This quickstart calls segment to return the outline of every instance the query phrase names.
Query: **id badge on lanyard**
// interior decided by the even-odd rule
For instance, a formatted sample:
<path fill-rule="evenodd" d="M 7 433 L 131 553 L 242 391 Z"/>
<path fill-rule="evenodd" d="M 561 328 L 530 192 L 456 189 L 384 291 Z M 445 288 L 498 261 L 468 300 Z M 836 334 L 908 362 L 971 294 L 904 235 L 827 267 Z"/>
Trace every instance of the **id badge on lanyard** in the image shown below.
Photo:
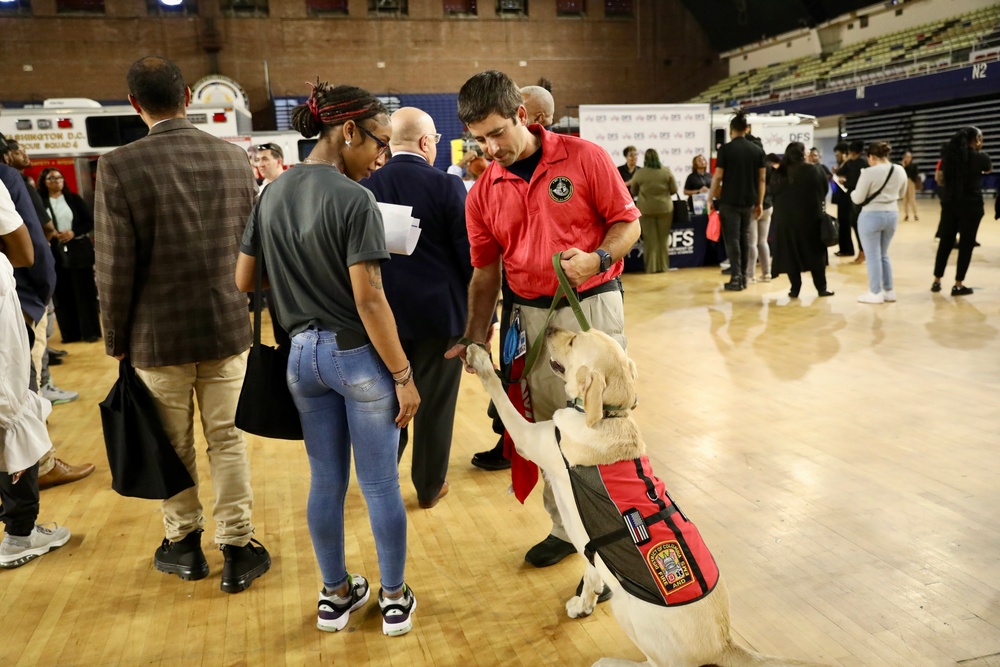
<path fill-rule="evenodd" d="M 513 360 L 526 354 L 527 350 L 527 344 L 526 333 L 523 328 L 520 318 L 520 309 L 515 307 L 512 314 L 511 323 L 509 327 L 504 341 L 503 352 L 503 363 L 509 365 Z"/>

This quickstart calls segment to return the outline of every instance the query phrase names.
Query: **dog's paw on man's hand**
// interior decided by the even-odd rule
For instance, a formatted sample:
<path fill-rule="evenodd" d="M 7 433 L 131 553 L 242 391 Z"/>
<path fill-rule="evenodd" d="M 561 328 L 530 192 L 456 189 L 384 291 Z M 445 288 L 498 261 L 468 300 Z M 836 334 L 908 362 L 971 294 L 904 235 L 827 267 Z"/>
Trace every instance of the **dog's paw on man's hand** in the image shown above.
<path fill-rule="evenodd" d="M 495 374 L 492 360 L 488 352 L 482 347 L 478 345 L 470 345 L 466 351 L 466 358 L 468 365 L 474 369 L 478 375 L 485 377 L 489 375 Z"/>
<path fill-rule="evenodd" d="M 579 618 L 588 616 L 592 614 L 596 605 L 596 595 L 593 603 L 588 606 L 584 600 L 583 596 L 574 596 L 567 601 L 565 606 L 567 613 L 570 618 Z"/>

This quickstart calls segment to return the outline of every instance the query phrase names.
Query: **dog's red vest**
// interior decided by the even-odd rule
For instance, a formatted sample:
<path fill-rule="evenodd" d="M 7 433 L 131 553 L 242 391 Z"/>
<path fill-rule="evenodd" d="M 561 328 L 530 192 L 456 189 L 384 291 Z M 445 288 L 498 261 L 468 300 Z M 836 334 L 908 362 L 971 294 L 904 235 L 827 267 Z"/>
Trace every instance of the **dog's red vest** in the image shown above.
<path fill-rule="evenodd" d="M 689 521 L 668 496 L 664 483 L 653 474 L 647 456 L 608 465 L 568 467 L 575 500 L 589 537 L 586 554 L 592 563 L 595 551 L 629 593 L 648 602 L 662 606 L 682 605 L 699 600 L 713 590 L 719 578 L 718 567 L 694 524 Z"/>

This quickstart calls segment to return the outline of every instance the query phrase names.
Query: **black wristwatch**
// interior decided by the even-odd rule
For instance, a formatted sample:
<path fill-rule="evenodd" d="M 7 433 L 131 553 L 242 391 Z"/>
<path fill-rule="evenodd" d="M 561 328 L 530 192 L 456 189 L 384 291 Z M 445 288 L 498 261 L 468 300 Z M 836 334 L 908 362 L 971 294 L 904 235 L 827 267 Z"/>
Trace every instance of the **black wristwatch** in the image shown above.
<path fill-rule="evenodd" d="M 599 274 L 607 271 L 611 268 L 613 261 L 611 253 L 599 248 L 594 251 L 600 256 L 600 265 Z"/>

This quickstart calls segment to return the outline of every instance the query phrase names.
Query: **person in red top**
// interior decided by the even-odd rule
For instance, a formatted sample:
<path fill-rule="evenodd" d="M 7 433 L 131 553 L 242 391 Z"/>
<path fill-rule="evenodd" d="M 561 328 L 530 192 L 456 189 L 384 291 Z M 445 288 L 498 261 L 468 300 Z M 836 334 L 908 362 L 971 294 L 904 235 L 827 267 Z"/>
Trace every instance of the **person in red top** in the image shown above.
<path fill-rule="evenodd" d="M 488 70 L 472 77 L 460 89 L 457 113 L 491 163 L 470 191 L 466 203 L 466 220 L 474 269 L 469 290 L 469 314 L 464 337 L 488 343 L 503 269 L 511 292 L 505 295 L 501 329 L 513 330 L 512 343 L 520 331 L 529 345 L 535 344 L 546 325 L 546 316 L 558 283 L 552 264 L 552 255 L 562 252 L 561 267 L 577 292 L 590 325 L 612 336 L 625 348 L 623 301 L 619 277 L 623 269 L 623 259 L 640 235 L 639 214 L 609 155 L 599 146 L 578 138 L 550 133 L 539 125 L 529 125 L 518 87 L 505 73 Z M 554 411 L 567 403 L 563 384 L 551 370 L 545 349 L 526 379 L 530 391 L 529 416 L 536 421 L 550 420 Z M 554 524 L 548 537 L 528 551 L 525 561 L 539 568 L 554 564 L 575 551 L 562 524 L 551 490 L 546 486 L 542 498 Z M 549 324 L 580 330 L 570 307 L 558 307 Z M 465 345 L 454 346 L 445 356 L 465 358 Z M 506 364 L 505 373 L 525 356 L 519 350 Z"/>

